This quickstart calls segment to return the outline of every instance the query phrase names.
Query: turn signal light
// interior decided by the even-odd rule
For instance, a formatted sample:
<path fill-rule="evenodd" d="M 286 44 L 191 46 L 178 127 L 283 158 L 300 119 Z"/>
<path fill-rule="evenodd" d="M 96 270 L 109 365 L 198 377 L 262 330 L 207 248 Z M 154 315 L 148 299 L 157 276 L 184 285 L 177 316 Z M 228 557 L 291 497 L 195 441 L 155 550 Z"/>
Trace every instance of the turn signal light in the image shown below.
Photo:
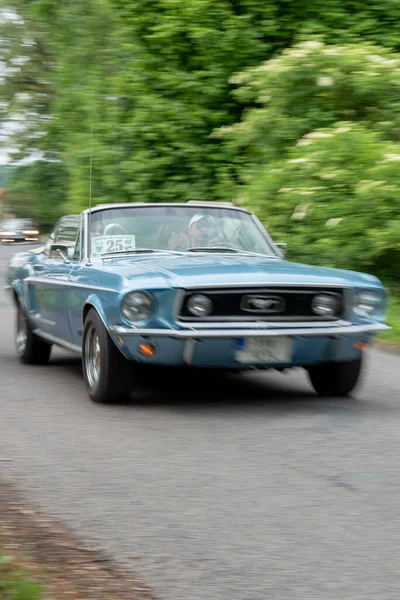
<path fill-rule="evenodd" d="M 353 344 L 353 347 L 358 350 L 362 351 L 367 349 L 371 346 L 367 343 L 362 341 L 357 341 L 357 342 Z"/>
<path fill-rule="evenodd" d="M 155 353 L 155 348 L 152 344 L 144 343 L 139 345 L 139 350 L 141 353 L 143 355 L 147 357 L 152 357 Z"/>

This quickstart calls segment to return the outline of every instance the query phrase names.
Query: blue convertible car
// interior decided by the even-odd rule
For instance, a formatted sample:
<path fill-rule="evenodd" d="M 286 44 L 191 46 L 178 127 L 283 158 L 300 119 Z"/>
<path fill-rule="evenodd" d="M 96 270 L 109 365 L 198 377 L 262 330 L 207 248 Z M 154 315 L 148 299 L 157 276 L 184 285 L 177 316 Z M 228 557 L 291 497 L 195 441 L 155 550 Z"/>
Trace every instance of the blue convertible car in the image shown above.
<path fill-rule="evenodd" d="M 388 295 L 379 280 L 372 275 L 304 265 L 286 261 L 280 248 L 269 236 L 255 216 L 246 210 L 222 203 L 189 203 L 185 204 L 123 204 L 103 205 L 60 219 L 45 246 L 15 255 L 9 264 L 8 283 L 17 310 L 16 343 L 18 355 L 24 363 L 43 364 L 48 361 L 53 343 L 82 354 L 84 376 L 89 396 L 96 402 L 108 402 L 130 395 L 139 364 L 218 368 L 224 370 L 305 367 L 315 390 L 322 395 L 338 396 L 350 393 L 359 379 L 363 350 L 376 332 L 386 329 L 383 318 Z"/>

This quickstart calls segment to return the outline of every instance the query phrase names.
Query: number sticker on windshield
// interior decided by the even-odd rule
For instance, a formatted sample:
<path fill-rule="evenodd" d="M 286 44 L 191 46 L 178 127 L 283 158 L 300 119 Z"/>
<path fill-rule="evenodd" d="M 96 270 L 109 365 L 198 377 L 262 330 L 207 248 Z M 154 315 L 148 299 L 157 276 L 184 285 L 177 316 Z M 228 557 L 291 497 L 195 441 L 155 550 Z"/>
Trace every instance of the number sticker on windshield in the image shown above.
<path fill-rule="evenodd" d="M 135 250 L 135 235 L 106 235 L 104 236 L 99 236 L 92 238 L 92 255 L 99 255 L 111 253 L 126 252 Z"/>

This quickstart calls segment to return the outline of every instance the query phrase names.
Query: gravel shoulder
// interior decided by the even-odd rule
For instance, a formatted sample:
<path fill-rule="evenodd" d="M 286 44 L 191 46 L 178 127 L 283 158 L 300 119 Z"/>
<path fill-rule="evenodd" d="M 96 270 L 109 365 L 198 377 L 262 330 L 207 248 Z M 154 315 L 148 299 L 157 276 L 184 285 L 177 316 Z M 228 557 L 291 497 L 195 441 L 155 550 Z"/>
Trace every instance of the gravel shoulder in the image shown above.
<path fill-rule="evenodd" d="M 375 348 L 381 351 L 398 356 L 400 356 L 400 344 L 396 344 L 383 342 L 375 342 L 373 345 Z"/>
<path fill-rule="evenodd" d="M 44 586 L 46 592 L 49 596 L 58 600 L 70 599 L 83 600 L 87 599 L 102 600 L 155 600 L 155 597 L 143 582 L 132 577 L 110 557 L 81 543 L 72 533 L 54 519 L 50 519 L 35 507 L 9 482 L 0 477 L 0 528 L 1 550 L 6 555 L 16 557 L 17 564 L 22 566 L 27 572 Z"/>

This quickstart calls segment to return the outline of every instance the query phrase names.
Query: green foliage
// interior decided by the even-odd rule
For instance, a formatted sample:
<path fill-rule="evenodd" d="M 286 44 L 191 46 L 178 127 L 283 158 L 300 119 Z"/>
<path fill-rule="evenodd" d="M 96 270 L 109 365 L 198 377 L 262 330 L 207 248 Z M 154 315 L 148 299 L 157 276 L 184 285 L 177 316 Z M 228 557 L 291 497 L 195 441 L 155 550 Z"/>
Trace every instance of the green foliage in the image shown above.
<path fill-rule="evenodd" d="M 0 61 L 3 67 L 1 72 L 0 85 L 0 126 L 4 124 L 13 124 L 13 151 L 16 157 L 24 156 L 37 148 L 38 144 L 38 136 L 46 126 L 48 117 L 51 112 L 51 103 L 53 92 L 51 87 L 50 74 L 54 63 L 48 47 L 46 33 L 30 11 L 23 10 L 26 4 L 25 0 L 13 0 L 10 4 L 11 10 L 7 11 L 7 2 L 3 2 L 0 11 Z M 18 16 L 23 13 L 24 19 Z M 20 128 L 23 121 L 23 129 Z"/>
<path fill-rule="evenodd" d="M 6 166 L 0 166 L 0 188 L 7 188 L 9 179 L 9 175 L 10 171 Z"/>
<path fill-rule="evenodd" d="M 234 82 L 240 86 L 235 93 L 242 102 L 254 105 L 244 111 L 241 121 L 232 127 L 221 129 L 214 134 L 223 138 L 228 149 L 235 157 L 234 163 L 221 171 L 220 195 L 231 195 L 255 209 L 275 237 L 286 236 L 290 242 L 291 256 L 297 260 L 355 269 L 370 269 L 390 278 L 400 277 L 400 181 L 398 176 L 400 156 L 400 103 L 398 97 L 398 87 L 400 83 L 400 56 L 378 47 L 369 45 L 327 46 L 318 41 L 309 41 L 287 50 L 280 56 L 234 77 Z"/>
<path fill-rule="evenodd" d="M 399 344 L 400 342 L 400 296 L 397 289 L 397 296 L 395 290 L 390 299 L 390 303 L 388 313 L 387 323 L 392 327 L 392 330 L 382 333 L 378 338 L 386 343 Z"/>
<path fill-rule="evenodd" d="M 0 553 L 0 600 L 41 600 L 43 597 L 41 587 L 29 577 L 19 567 L 14 564 L 14 558 L 9 556 L 2 556 Z"/>
<path fill-rule="evenodd" d="M 241 98 L 231 97 L 229 79 L 234 73 L 272 57 L 285 48 L 313 34 L 323 35 L 328 43 L 369 41 L 400 49 L 400 5 L 395 1 L 365 3 L 358 0 L 312 0 L 305 5 L 303 0 L 218 0 L 188 0 L 182 3 L 174 0 L 87 0 L 78 3 L 66 0 L 9 0 L 24 20 L 15 22 L 5 21 L 0 27 L 0 57 L 9 68 L 0 92 L 5 117 L 16 112 L 24 114 L 29 130 L 18 134 L 19 149 L 24 153 L 36 148 L 63 161 L 67 177 L 67 193 L 71 211 L 87 205 L 90 126 L 94 127 L 94 157 L 93 188 L 96 201 L 209 199 L 215 196 L 216 175 L 224 165 L 235 161 L 236 152 L 211 135 L 214 129 L 234 123 L 241 115 Z M 17 64 L 21 55 L 27 58 L 23 64 Z"/>
<path fill-rule="evenodd" d="M 21 217 L 35 217 L 43 228 L 51 228 L 56 220 L 66 211 L 66 175 L 64 167 L 61 163 L 42 161 L 37 161 L 31 164 L 12 168 L 10 175 L 10 187 L 11 191 L 7 196 L 7 208 L 9 212 Z"/>

